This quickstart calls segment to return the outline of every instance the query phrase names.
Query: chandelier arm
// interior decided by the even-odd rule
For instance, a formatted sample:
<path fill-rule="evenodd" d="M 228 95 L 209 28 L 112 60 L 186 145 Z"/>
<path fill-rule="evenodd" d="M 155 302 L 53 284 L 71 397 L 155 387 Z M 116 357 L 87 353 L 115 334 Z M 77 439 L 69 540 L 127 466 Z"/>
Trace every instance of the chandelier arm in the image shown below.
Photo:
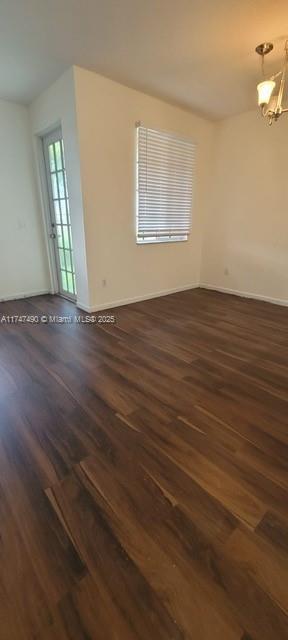
<path fill-rule="evenodd" d="M 266 108 L 265 110 L 265 106 L 264 104 L 261 108 L 261 112 L 263 117 L 265 117 L 268 115 L 269 109 L 267 104 Z"/>
<path fill-rule="evenodd" d="M 283 73 L 283 69 L 280 70 L 280 71 L 270 77 L 269 79 L 274 81 L 277 78 Z"/>
<path fill-rule="evenodd" d="M 269 109 L 269 105 L 266 106 L 266 109 L 264 104 L 261 108 L 261 114 L 263 118 L 264 118 L 268 117 L 269 121 L 271 118 L 271 123 L 274 118 L 275 118 L 276 112 Z M 283 109 L 282 108 L 281 113 L 287 112 L 288 110 L 288 109 Z"/>
<path fill-rule="evenodd" d="M 284 89 L 286 76 L 287 67 L 288 55 L 287 43 L 286 41 L 285 50 L 285 60 L 283 69 L 282 74 L 279 91 L 277 101 L 276 111 L 281 113 L 282 106 L 281 108 L 282 102 Z"/>

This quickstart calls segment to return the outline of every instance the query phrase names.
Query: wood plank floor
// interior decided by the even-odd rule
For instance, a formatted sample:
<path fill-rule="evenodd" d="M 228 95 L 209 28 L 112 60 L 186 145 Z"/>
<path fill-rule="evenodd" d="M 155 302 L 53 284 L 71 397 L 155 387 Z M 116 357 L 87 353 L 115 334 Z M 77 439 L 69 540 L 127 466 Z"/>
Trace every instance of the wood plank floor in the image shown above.
<path fill-rule="evenodd" d="M 0 639 L 10 640 L 288 640 L 288 309 L 203 290 L 194 290 L 115 309 L 116 324 L 4 323 L 3 316 L 73 315 L 79 313 L 71 303 L 50 295 L 0 304 Z"/>

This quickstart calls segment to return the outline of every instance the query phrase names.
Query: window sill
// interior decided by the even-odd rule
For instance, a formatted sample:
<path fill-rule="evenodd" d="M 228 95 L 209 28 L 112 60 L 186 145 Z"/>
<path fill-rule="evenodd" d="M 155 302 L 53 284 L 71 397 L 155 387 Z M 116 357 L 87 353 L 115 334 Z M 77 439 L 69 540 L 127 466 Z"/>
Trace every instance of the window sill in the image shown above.
<path fill-rule="evenodd" d="M 142 240 L 136 239 L 136 244 L 139 245 L 156 244 L 160 244 L 169 243 L 167 244 L 178 242 L 185 242 L 188 240 L 188 236 L 184 236 L 186 237 L 165 238 L 148 239 Z"/>

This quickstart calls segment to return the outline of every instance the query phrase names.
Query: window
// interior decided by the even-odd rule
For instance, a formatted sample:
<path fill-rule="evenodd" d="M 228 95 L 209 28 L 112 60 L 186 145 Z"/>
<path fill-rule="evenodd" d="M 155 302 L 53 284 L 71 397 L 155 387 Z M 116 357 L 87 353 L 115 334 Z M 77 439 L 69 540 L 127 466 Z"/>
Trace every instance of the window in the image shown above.
<path fill-rule="evenodd" d="M 195 146 L 190 140 L 179 137 L 173 134 L 137 126 L 137 244 L 187 240 L 190 231 L 194 168 L 195 164 Z"/>

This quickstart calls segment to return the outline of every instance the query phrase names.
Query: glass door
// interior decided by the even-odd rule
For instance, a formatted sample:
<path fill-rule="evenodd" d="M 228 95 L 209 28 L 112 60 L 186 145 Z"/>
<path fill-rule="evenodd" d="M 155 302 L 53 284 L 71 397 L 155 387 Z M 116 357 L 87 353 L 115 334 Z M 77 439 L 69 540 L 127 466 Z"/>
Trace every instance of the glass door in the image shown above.
<path fill-rule="evenodd" d="M 51 231 L 49 235 L 53 243 L 58 283 L 59 294 L 72 300 L 76 300 L 76 288 L 70 215 L 69 204 L 65 165 L 64 147 L 61 129 L 57 129 L 43 138 L 43 147 L 47 180 L 49 202 L 49 206 Z"/>

